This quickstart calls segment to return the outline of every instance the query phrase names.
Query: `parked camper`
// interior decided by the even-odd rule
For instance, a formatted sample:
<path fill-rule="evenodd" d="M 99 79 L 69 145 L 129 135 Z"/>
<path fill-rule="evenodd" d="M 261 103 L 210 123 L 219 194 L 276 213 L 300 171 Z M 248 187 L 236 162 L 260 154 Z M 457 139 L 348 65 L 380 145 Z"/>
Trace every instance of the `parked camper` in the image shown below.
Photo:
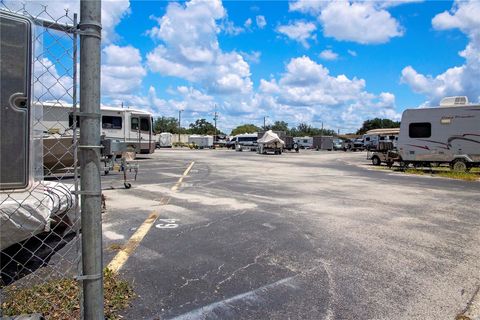
<path fill-rule="evenodd" d="M 195 148 L 203 149 L 206 148 L 212 148 L 213 146 L 213 136 L 207 135 L 190 135 L 187 142 Z"/>
<path fill-rule="evenodd" d="M 295 143 L 297 143 L 300 148 L 305 149 L 309 149 L 313 148 L 313 137 L 303 136 L 305 137 L 295 137 L 294 139 Z"/>
<path fill-rule="evenodd" d="M 172 148 L 172 142 L 173 134 L 168 132 L 164 132 L 157 135 L 158 136 L 157 147 L 160 148 Z"/>
<path fill-rule="evenodd" d="M 256 151 L 257 149 L 258 144 L 257 142 L 258 138 L 258 134 L 256 133 L 247 133 L 245 134 L 240 134 L 235 136 L 231 138 L 231 141 L 233 141 L 235 147 L 234 147 L 237 151 L 241 151 L 247 149 L 251 151 Z"/>
<path fill-rule="evenodd" d="M 313 138 L 313 148 L 317 150 L 326 150 L 330 151 L 333 150 L 333 137 L 331 136 L 316 136 L 314 137 Z"/>
<path fill-rule="evenodd" d="M 101 107 L 101 135 L 108 139 L 118 140 L 127 143 L 131 149 L 139 153 L 153 153 L 155 148 L 155 143 L 152 128 L 152 117 L 151 113 L 141 110 L 116 108 L 112 107 Z M 63 136 L 71 135 L 71 131 L 74 121 L 72 113 L 72 107 L 55 105 L 56 104 L 43 103 L 43 112 L 42 127 L 46 133 L 55 134 L 59 134 Z"/>
<path fill-rule="evenodd" d="M 465 171 L 474 166 L 480 166 L 480 104 L 469 104 L 466 97 L 452 97 L 443 99 L 439 107 L 433 108 L 407 109 L 403 112 L 399 138 L 397 147 L 400 161 L 407 165 L 411 163 L 416 165 L 449 164 L 453 170 Z"/>
<path fill-rule="evenodd" d="M 363 136 L 363 140 L 365 149 L 370 150 L 377 150 L 379 147 L 379 143 L 391 142 L 395 148 L 397 143 L 399 133 L 401 128 L 389 128 L 387 129 L 375 129 L 367 131 Z"/>

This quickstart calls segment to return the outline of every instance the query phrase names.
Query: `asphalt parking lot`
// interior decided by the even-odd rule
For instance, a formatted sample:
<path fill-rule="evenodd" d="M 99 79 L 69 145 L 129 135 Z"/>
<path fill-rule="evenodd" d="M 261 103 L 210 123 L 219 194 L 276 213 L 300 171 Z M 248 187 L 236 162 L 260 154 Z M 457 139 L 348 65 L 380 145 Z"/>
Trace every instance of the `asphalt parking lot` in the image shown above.
<path fill-rule="evenodd" d="M 453 319 L 467 304 L 480 284 L 480 183 L 408 175 L 369 169 L 363 153 L 323 152 L 308 151 L 272 156 L 226 150 L 160 150 L 139 160 L 140 172 L 131 189 L 125 190 L 117 173 L 102 178 L 107 210 L 103 215 L 105 259 L 106 266 L 151 214 L 156 213 L 158 218 L 118 272 L 131 282 L 138 296 L 124 315 L 126 319 Z M 193 165 L 181 183 L 177 183 L 193 161 Z"/>

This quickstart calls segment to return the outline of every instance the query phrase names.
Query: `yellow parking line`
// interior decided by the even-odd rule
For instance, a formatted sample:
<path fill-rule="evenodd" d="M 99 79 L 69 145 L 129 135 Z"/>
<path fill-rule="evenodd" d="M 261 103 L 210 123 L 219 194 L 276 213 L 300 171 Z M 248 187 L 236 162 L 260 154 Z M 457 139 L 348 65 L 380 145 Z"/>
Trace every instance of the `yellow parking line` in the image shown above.
<path fill-rule="evenodd" d="M 121 269 L 131 255 L 135 250 L 146 235 L 158 217 L 158 213 L 154 211 L 149 216 L 136 231 L 131 237 L 123 249 L 119 251 L 115 257 L 111 261 L 108 265 L 107 268 L 116 273 Z M 189 173 L 195 163 L 196 162 L 191 162 L 191 163 L 184 172 L 177 182 L 171 189 L 172 191 L 176 192 L 181 185 L 184 179 Z M 169 203 L 170 197 L 165 197 L 160 201 L 162 205 Z"/>
<path fill-rule="evenodd" d="M 193 160 L 191 163 L 184 172 L 182 176 L 181 176 L 177 182 L 171 189 L 173 191 L 177 191 L 181 184 L 182 184 L 183 180 L 188 174 L 193 167 L 195 163 Z"/>

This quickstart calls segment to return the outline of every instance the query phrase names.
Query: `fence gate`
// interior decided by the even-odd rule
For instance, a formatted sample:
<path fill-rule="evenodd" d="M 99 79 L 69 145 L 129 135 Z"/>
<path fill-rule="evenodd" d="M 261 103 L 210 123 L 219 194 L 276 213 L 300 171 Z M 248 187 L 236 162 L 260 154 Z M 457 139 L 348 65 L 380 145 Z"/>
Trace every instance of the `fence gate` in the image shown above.
<path fill-rule="evenodd" d="M 1 22 L 0 27 L 1 110 L 0 243 L 0 316 L 40 313 L 47 319 L 69 319 L 81 317 L 81 287 L 75 277 L 81 273 L 81 255 L 79 189 L 77 150 L 79 135 L 77 128 L 77 15 L 53 6 L 47 7 L 35 2 L 26 5 L 19 2 L 2 1 L 0 5 Z"/>

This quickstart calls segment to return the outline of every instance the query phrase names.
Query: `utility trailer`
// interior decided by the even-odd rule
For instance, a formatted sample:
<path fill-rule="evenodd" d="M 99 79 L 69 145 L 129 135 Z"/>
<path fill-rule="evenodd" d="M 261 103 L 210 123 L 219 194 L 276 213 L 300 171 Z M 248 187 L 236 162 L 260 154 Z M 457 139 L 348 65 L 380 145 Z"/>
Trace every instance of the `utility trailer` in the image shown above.
<path fill-rule="evenodd" d="M 332 151 L 333 149 L 333 137 L 331 136 L 314 136 L 313 139 L 313 148 L 317 150 L 317 151 L 321 150 L 325 150 Z"/>
<path fill-rule="evenodd" d="M 190 146 L 192 149 L 196 149 L 213 148 L 213 136 L 205 135 L 190 135 L 188 138 L 188 142 Z"/>
<path fill-rule="evenodd" d="M 285 144 L 285 142 L 281 139 L 280 139 L 279 135 L 271 130 L 269 130 L 264 133 L 262 137 L 257 140 L 258 144 L 258 153 L 263 154 L 264 154 L 272 153 L 276 155 L 281 155 L 283 151 Z"/>
<path fill-rule="evenodd" d="M 299 152 L 299 145 L 292 136 L 288 136 L 285 131 L 278 131 L 268 130 L 278 135 L 279 139 L 283 141 L 284 143 L 282 150 L 282 151 L 286 151 L 284 150 Z M 265 134 L 265 133 L 269 131 L 262 131 L 258 133 L 257 140 L 261 139 Z"/>
<path fill-rule="evenodd" d="M 442 100 L 439 107 L 431 108 L 408 109 L 403 112 L 398 143 L 398 162 L 405 167 L 411 164 L 416 166 L 449 165 L 452 170 L 459 171 L 468 171 L 471 167 L 480 167 L 480 104 L 469 104 L 467 97 L 449 97 Z"/>

